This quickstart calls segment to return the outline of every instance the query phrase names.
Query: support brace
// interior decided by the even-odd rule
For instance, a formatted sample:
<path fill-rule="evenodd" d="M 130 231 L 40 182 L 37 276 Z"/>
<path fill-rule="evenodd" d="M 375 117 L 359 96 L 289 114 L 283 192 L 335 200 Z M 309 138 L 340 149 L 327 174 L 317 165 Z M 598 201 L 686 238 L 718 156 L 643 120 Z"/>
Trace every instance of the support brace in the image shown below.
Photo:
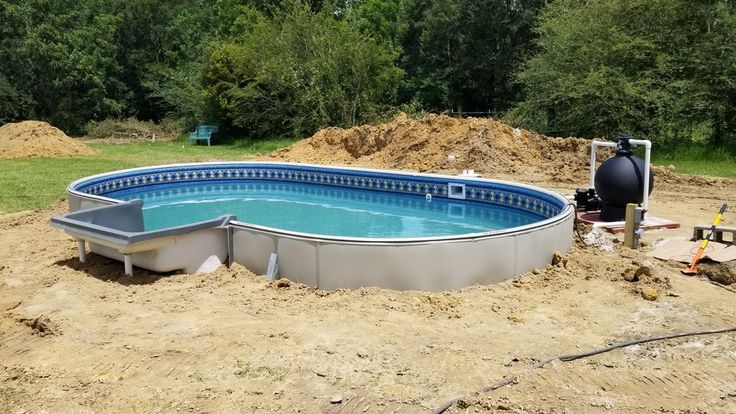
<path fill-rule="evenodd" d="M 78 243 L 79 259 L 81 263 L 85 263 L 86 261 L 86 254 L 85 241 L 82 239 L 78 239 L 77 242 Z"/>
<path fill-rule="evenodd" d="M 279 266 L 277 262 L 277 260 L 278 254 L 275 252 L 270 255 L 268 267 L 267 271 L 267 275 L 266 275 L 268 280 L 271 281 L 275 280 L 277 277 Z"/>
<path fill-rule="evenodd" d="M 133 276 L 133 272 L 132 255 L 130 254 L 124 254 L 124 263 L 125 275 L 128 276 Z"/>

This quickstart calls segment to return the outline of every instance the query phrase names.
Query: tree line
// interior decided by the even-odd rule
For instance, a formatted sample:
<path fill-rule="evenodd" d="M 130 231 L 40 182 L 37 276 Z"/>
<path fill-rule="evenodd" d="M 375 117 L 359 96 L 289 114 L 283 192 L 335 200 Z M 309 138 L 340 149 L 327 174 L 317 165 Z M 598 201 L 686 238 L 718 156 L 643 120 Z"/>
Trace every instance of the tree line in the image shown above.
<path fill-rule="evenodd" d="M 39 0 L 0 0 L 0 123 L 32 118 L 47 120 L 71 134 L 83 134 L 90 121 L 128 117 L 158 121 L 166 117 L 180 119 L 187 124 L 216 123 L 234 134 L 255 137 L 309 134 L 324 126 L 349 126 L 384 119 L 399 110 L 411 112 L 501 112 L 510 123 L 553 135 L 610 136 L 621 131 L 673 145 L 693 140 L 736 149 L 736 12 L 733 0 L 377 0 Z"/>

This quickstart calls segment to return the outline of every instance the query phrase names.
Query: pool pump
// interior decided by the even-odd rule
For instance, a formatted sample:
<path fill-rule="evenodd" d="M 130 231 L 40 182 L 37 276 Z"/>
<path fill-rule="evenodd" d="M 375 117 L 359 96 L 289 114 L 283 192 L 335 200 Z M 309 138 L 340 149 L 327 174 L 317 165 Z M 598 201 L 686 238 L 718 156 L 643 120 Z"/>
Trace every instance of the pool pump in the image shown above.
<path fill-rule="evenodd" d="M 576 190 L 574 198 L 576 202 L 577 207 L 582 210 L 589 211 L 596 211 L 600 210 L 601 205 L 601 201 L 596 193 L 595 189 L 591 188 L 588 189 L 580 188 Z"/>
<path fill-rule="evenodd" d="M 641 205 L 645 213 L 648 207 L 648 197 L 653 188 L 653 176 L 650 170 L 650 164 L 651 142 L 647 140 L 637 140 L 621 132 L 617 143 L 592 141 L 589 189 L 578 189 L 575 199 L 578 203 L 578 208 L 583 207 L 587 212 L 600 207 L 600 217 L 602 221 L 610 222 L 615 221 L 623 221 L 625 217 L 626 205 L 630 203 Z M 596 170 L 596 148 L 601 146 L 608 147 L 613 147 L 617 149 L 614 157 L 607 160 Z M 645 147 L 645 156 L 644 160 L 632 154 L 632 149 L 641 145 Z M 644 183 L 648 183 L 646 190 Z"/>

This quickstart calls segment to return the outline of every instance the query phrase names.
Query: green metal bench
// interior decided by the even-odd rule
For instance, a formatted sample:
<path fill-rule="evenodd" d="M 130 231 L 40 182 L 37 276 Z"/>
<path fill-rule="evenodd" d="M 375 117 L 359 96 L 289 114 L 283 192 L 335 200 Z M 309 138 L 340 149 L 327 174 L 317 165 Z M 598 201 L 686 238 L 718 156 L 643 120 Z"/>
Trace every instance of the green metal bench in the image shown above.
<path fill-rule="evenodd" d="M 201 140 L 206 140 L 209 147 L 211 144 L 211 138 L 213 134 L 218 132 L 218 126 L 214 125 L 200 125 L 196 127 L 195 132 L 190 132 L 189 141 L 190 143 L 194 142 L 195 144 Z"/>

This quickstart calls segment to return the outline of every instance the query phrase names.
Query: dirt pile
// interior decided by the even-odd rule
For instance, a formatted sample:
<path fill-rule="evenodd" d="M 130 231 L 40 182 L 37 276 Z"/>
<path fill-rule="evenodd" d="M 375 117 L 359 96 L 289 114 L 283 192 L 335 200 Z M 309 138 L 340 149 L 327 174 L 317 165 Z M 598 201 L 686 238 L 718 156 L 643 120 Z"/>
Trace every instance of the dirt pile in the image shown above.
<path fill-rule="evenodd" d="M 705 261 L 698 264 L 699 271 L 711 280 L 721 284 L 727 285 L 736 284 L 736 261 L 732 261 L 720 263 L 709 261 Z"/>
<path fill-rule="evenodd" d="M 52 322 L 48 316 L 43 315 L 38 317 L 26 319 L 22 318 L 18 321 L 31 328 L 33 334 L 43 337 L 49 335 L 57 335 L 61 333 L 57 325 L 53 322 Z"/>
<path fill-rule="evenodd" d="M 0 159 L 32 157 L 64 157 L 90 155 L 96 154 L 96 152 L 84 144 L 72 138 L 68 137 L 65 133 L 45 122 L 39 121 L 24 121 L 17 123 L 9 123 L 0 127 Z"/>
<path fill-rule="evenodd" d="M 521 129 L 515 128 L 496 120 L 476 118 L 458 119 L 442 115 L 431 115 L 419 120 L 412 119 L 402 113 L 389 123 L 354 127 L 349 129 L 329 128 L 319 131 L 312 137 L 301 141 L 288 148 L 274 152 L 272 156 L 281 160 L 330 164 L 351 164 L 379 168 L 401 169 L 420 171 L 456 173 L 469 168 L 487 176 L 503 174 L 534 176 L 566 182 L 576 182 L 587 175 L 590 141 L 578 138 L 552 138 Z"/>

